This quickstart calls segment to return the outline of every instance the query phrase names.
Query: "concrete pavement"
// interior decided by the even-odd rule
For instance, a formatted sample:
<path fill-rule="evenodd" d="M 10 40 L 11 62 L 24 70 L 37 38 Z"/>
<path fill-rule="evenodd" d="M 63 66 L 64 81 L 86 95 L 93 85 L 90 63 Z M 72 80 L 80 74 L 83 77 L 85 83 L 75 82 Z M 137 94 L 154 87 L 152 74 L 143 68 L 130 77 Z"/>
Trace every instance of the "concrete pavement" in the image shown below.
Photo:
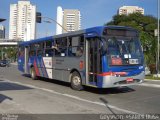
<path fill-rule="evenodd" d="M 57 113 L 59 114 L 63 113 L 70 114 L 92 114 L 105 113 L 109 114 L 126 113 L 137 113 L 141 114 L 148 113 L 159 113 L 160 109 L 160 101 L 159 103 L 160 95 L 160 89 L 156 87 L 140 86 L 141 85 L 136 86 L 120 88 L 112 89 L 98 89 L 86 87 L 84 91 L 75 91 L 71 89 L 67 83 L 57 81 L 53 80 L 43 79 L 34 81 L 29 77 L 25 76 L 18 71 L 17 66 L 13 65 L 11 67 L 5 68 L 0 69 L 0 99 L 1 103 L 0 104 L 0 112 L 26 113 Z M 146 84 L 150 84 L 152 83 L 143 82 Z M 100 100 L 104 99 L 105 101 Z M 104 104 L 107 103 L 107 106 Z"/>

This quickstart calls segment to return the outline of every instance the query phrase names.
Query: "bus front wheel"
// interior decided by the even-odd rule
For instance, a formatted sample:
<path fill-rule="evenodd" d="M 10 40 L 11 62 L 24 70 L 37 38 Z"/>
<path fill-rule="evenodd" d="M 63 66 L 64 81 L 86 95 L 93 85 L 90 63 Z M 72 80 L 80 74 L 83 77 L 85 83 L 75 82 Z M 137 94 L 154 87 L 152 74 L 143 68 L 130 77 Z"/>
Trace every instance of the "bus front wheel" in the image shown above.
<path fill-rule="evenodd" d="M 78 72 L 73 72 L 71 75 L 71 85 L 72 89 L 76 90 L 80 90 L 79 91 L 83 89 L 82 82 L 81 78 Z"/>
<path fill-rule="evenodd" d="M 34 67 L 32 67 L 31 70 L 31 78 L 34 80 L 38 79 L 37 78 Z"/>

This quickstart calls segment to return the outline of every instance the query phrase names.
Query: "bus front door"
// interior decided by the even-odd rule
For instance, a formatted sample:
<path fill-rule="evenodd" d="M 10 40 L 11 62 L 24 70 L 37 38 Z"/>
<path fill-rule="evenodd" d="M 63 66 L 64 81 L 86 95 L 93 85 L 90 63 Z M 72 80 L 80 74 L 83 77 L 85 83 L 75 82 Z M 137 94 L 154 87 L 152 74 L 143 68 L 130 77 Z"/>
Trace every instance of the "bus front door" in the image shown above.
<path fill-rule="evenodd" d="M 27 75 L 28 71 L 28 64 L 29 54 L 29 50 L 28 49 L 30 48 L 26 47 L 25 46 L 24 55 L 24 71 Z"/>
<path fill-rule="evenodd" d="M 90 38 L 87 40 L 86 47 L 86 51 L 87 49 L 86 56 L 86 71 L 88 75 L 86 75 L 87 77 L 87 82 L 90 86 L 91 85 L 97 86 L 97 74 L 100 73 L 100 66 L 101 68 L 100 59 L 100 54 L 99 49 L 100 43 L 98 39 L 99 38 Z"/>

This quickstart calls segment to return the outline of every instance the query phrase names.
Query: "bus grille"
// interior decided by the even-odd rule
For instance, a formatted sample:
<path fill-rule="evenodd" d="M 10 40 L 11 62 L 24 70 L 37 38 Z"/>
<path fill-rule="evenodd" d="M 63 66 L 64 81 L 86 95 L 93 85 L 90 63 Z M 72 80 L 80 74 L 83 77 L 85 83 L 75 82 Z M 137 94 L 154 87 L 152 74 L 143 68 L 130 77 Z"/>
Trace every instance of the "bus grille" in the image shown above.
<path fill-rule="evenodd" d="M 140 79 L 133 79 L 133 81 L 131 82 L 126 81 L 128 80 L 118 81 L 120 82 L 115 82 L 114 85 L 127 84 L 137 83 L 140 82 Z"/>

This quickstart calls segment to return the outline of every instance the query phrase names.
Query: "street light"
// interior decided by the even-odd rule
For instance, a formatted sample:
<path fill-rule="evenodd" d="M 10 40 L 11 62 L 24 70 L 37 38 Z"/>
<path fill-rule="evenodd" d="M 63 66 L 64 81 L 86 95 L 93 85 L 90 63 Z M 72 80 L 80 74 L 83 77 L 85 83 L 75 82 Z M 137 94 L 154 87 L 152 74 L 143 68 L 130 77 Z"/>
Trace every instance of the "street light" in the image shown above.
<path fill-rule="evenodd" d="M 42 21 L 49 24 L 52 23 L 52 22 L 48 20 L 47 20 Z M 48 35 L 48 29 L 46 27 L 46 38 Z"/>
<path fill-rule="evenodd" d="M 66 29 L 60 24 L 55 20 L 51 18 L 43 16 L 36 16 L 38 17 L 50 20 L 54 22 L 60 26 L 61 28 L 62 26 L 62 30 L 63 29 L 67 32 L 68 32 L 67 29 Z"/>

